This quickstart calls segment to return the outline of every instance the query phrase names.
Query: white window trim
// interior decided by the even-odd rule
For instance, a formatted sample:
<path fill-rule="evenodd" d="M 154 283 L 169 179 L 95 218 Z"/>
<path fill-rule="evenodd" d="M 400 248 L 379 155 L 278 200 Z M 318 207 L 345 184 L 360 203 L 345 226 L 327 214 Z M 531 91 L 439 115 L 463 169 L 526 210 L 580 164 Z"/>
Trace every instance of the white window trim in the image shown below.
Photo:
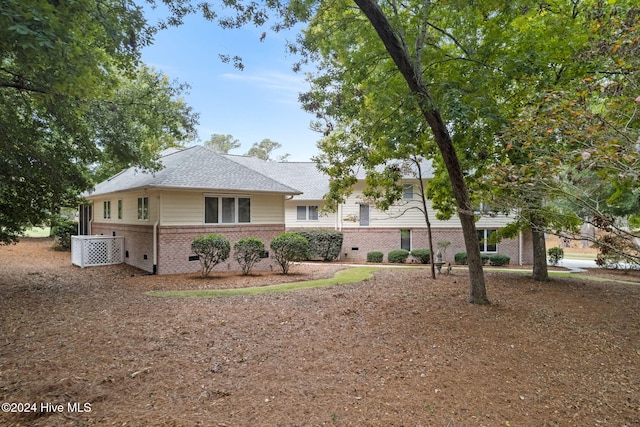
<path fill-rule="evenodd" d="M 403 184 L 403 188 L 402 199 L 405 200 L 414 200 L 415 197 L 414 184 L 410 183 L 406 184 Z M 411 195 L 410 197 L 406 197 L 406 193 L 409 191 L 409 187 L 410 187 Z"/>
<path fill-rule="evenodd" d="M 202 200 L 203 212 L 202 210 L 203 218 L 203 224 L 215 226 L 216 225 L 250 224 L 252 223 L 252 218 L 253 204 L 251 196 L 247 195 L 237 196 L 239 195 L 219 194 L 204 194 Z M 218 218 L 219 222 L 211 223 L 206 222 L 206 198 L 218 198 Z M 222 198 L 230 198 L 234 199 L 234 222 L 222 222 Z M 249 199 L 249 222 L 239 222 L 239 199 Z"/>
<path fill-rule="evenodd" d="M 478 244 L 482 244 L 483 246 L 480 252 L 483 253 L 498 253 L 498 245 L 496 242 L 495 246 L 495 250 L 490 251 L 486 249 L 489 244 L 487 242 L 488 236 L 488 232 L 492 231 L 493 232 L 497 232 L 497 229 L 479 229 L 476 231 L 483 232 L 484 234 L 483 240 L 481 243 L 479 240 Z"/>
<path fill-rule="evenodd" d="M 111 202 L 110 200 L 107 200 L 103 201 L 103 219 L 111 219 Z"/>
<path fill-rule="evenodd" d="M 141 196 L 137 198 L 137 217 L 139 221 L 149 221 L 149 197 L 147 196 Z M 141 213 L 140 204 L 140 200 L 142 200 L 142 211 Z M 146 201 L 146 210 L 145 207 L 145 199 Z"/>
<path fill-rule="evenodd" d="M 319 221 L 319 206 L 317 205 L 297 205 L 296 208 L 296 221 L 303 221 L 307 222 L 310 221 L 312 222 Z M 298 211 L 301 207 L 305 209 L 304 218 L 302 218 L 302 219 L 298 217 Z M 315 208 L 316 218 L 313 218 L 315 219 L 310 218 L 311 208 Z"/>

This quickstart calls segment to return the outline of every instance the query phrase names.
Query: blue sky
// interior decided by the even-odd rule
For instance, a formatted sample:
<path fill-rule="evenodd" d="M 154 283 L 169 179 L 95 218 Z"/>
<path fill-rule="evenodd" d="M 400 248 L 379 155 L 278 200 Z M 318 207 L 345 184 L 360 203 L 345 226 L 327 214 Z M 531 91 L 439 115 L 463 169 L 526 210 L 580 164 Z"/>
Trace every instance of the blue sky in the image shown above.
<path fill-rule="evenodd" d="M 269 32 L 263 43 L 259 40 L 263 30 L 250 26 L 237 30 L 222 30 L 216 24 L 198 16 L 189 16 L 182 26 L 161 31 L 156 36 L 153 45 L 142 49 L 142 61 L 165 74 L 171 79 L 186 83 L 192 86 L 184 100 L 200 115 L 198 130 L 200 140 L 205 141 L 213 134 L 229 134 L 238 139 L 242 146 L 231 153 L 244 154 L 255 143 L 267 138 L 280 143 L 283 147 L 274 152 L 274 156 L 290 154 L 289 161 L 307 161 L 317 153 L 316 143 L 321 135 L 308 128 L 313 116 L 303 111 L 297 99 L 299 93 L 309 89 L 302 73 L 294 73 L 291 68 L 296 58 L 286 53 L 284 41 L 294 39 L 294 34 L 285 35 Z M 219 58 L 219 54 L 237 55 L 243 57 L 244 71 L 237 70 L 231 63 L 225 65 Z M 155 22 L 154 14 L 147 14 L 147 18 L 151 23 Z"/>

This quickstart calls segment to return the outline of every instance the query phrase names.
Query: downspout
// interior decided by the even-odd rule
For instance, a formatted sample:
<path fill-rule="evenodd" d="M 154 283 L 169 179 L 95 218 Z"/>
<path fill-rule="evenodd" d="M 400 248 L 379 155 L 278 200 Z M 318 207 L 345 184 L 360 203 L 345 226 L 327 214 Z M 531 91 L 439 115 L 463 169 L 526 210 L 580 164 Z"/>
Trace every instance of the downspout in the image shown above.
<path fill-rule="evenodd" d="M 523 235 L 521 230 L 519 233 L 518 239 L 519 249 L 519 265 L 522 266 L 523 264 L 523 257 L 522 253 L 523 247 Z"/>
<path fill-rule="evenodd" d="M 158 252 L 158 242 L 157 233 L 160 217 L 160 195 L 157 198 L 157 215 L 156 220 L 153 226 L 153 265 L 152 274 L 157 274 Z"/>

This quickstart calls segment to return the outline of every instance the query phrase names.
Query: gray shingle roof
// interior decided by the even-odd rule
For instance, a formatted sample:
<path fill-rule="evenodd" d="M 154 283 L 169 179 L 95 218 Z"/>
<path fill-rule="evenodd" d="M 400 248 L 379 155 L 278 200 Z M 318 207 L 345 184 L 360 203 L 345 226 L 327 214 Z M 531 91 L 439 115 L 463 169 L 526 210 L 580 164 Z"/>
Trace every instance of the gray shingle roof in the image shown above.
<path fill-rule="evenodd" d="M 265 161 L 257 158 L 237 155 L 225 155 L 225 157 L 231 160 L 257 171 L 289 186 L 300 190 L 302 194 L 294 197 L 297 199 L 304 200 L 321 200 L 324 195 L 329 191 L 329 178 L 318 169 L 315 162 L 281 162 Z"/>
<path fill-rule="evenodd" d="M 195 146 L 177 151 L 171 151 L 160 158 L 163 168 L 155 173 L 145 172 L 132 167 L 98 184 L 86 197 L 91 197 L 104 194 L 147 187 L 213 190 L 227 190 L 255 192 L 265 192 L 295 195 L 302 193 L 298 189 L 257 170 L 234 161 L 203 146 Z"/>

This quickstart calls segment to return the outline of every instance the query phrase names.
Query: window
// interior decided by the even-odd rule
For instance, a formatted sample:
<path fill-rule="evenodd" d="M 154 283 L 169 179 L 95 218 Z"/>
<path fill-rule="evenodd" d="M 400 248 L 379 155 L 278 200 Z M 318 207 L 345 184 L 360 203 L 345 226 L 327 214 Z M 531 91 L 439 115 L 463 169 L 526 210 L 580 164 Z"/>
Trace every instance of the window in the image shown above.
<path fill-rule="evenodd" d="M 414 197 L 414 191 L 413 184 L 404 184 L 403 187 L 403 199 L 406 200 L 412 200 Z"/>
<path fill-rule="evenodd" d="M 118 200 L 117 211 L 117 218 L 120 220 L 124 219 L 123 218 L 123 200 L 119 199 L 121 200 Z"/>
<path fill-rule="evenodd" d="M 407 229 L 401 229 L 400 232 L 400 237 L 401 243 L 400 245 L 401 249 L 405 249 L 406 250 L 411 251 L 411 230 Z"/>
<path fill-rule="evenodd" d="M 497 252 L 497 244 L 489 244 L 489 240 L 492 234 L 496 232 L 496 230 L 477 230 L 478 239 L 479 243 L 480 251 L 483 252 Z"/>
<path fill-rule="evenodd" d="M 103 204 L 103 218 L 106 219 L 110 219 L 111 217 L 111 205 L 110 201 L 104 201 Z"/>
<path fill-rule="evenodd" d="M 251 223 L 251 198 L 221 197 L 205 197 L 204 208 L 205 212 L 205 224 L 231 223 Z"/>
<path fill-rule="evenodd" d="M 307 220 L 312 221 L 318 221 L 318 206 L 297 206 L 297 221 L 305 221 Z"/>
<path fill-rule="evenodd" d="M 368 226 L 369 224 L 369 205 L 367 204 L 360 204 L 359 206 L 359 210 L 360 226 Z"/>
<path fill-rule="evenodd" d="M 148 220 L 149 218 L 148 214 L 149 208 L 149 198 L 147 197 L 141 197 L 137 199 L 138 201 L 138 207 L 137 214 L 138 220 Z"/>

